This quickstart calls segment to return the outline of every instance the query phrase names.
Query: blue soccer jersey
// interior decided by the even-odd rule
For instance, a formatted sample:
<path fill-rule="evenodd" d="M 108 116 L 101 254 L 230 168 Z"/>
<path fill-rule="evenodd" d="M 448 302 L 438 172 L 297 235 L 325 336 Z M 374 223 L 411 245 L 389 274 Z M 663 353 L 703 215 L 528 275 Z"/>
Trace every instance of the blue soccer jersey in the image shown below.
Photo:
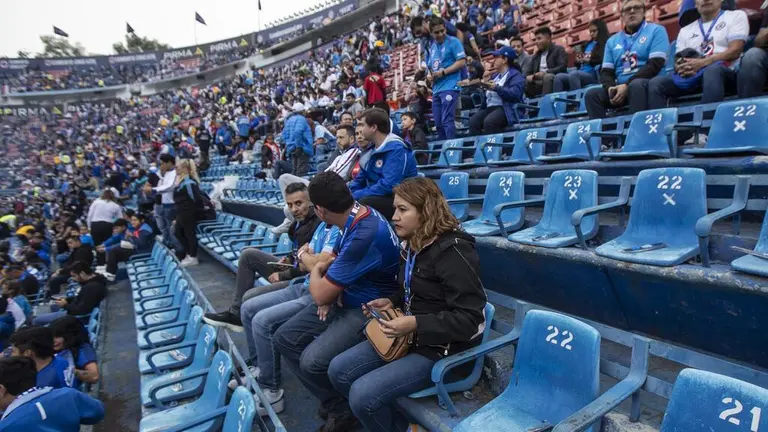
<path fill-rule="evenodd" d="M 442 45 L 433 40 L 429 49 L 429 56 L 427 66 L 433 74 L 442 69 L 446 69 L 459 60 L 467 58 L 462 43 L 458 38 L 446 35 Z M 458 89 L 458 83 L 460 79 L 460 69 L 443 77 L 434 76 L 433 87 L 433 95 L 446 91 L 454 91 Z"/>
<path fill-rule="evenodd" d="M 329 230 L 327 226 L 323 221 L 317 227 L 309 243 L 309 248 L 314 254 L 318 255 L 322 253 L 333 253 L 335 245 L 338 241 L 339 233 L 339 228 L 335 226 L 331 226 Z M 304 284 L 304 287 L 308 289 L 310 278 L 306 276 Z"/>
<path fill-rule="evenodd" d="M 388 223 L 378 212 L 369 207 L 360 210 L 363 214 L 345 232 L 340 234 L 340 244 L 335 248 L 338 252 L 336 258 L 329 268 L 325 276 L 331 282 L 344 289 L 342 302 L 344 308 L 359 308 L 362 303 L 366 303 L 374 299 L 391 295 L 398 287 L 396 279 L 400 257 L 398 239 Z"/>
<path fill-rule="evenodd" d="M 602 66 L 603 69 L 614 69 L 617 84 L 626 84 L 630 78 L 652 58 L 660 58 L 666 60 L 669 47 L 668 35 L 664 27 L 658 24 L 643 22 L 639 30 L 633 35 L 628 35 L 623 31 L 617 33 L 607 40 Z"/>
<path fill-rule="evenodd" d="M 68 384 L 66 380 L 66 376 L 69 366 L 68 361 L 61 357 L 54 356 L 51 362 L 37 373 L 36 387 L 48 387 L 59 388 L 68 387 Z"/>

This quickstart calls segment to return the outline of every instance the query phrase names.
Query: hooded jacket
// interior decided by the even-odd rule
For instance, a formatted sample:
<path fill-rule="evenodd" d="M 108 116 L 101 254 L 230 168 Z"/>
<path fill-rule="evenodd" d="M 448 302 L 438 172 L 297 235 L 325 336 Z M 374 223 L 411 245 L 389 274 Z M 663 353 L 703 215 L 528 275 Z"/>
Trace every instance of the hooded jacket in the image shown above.
<path fill-rule="evenodd" d="M 77 295 L 65 305 L 61 308 L 69 314 L 77 316 L 90 314 L 94 308 L 98 306 L 102 300 L 106 297 L 107 291 L 107 282 L 105 277 L 100 274 L 95 274 L 92 278 L 83 284 Z"/>
<path fill-rule="evenodd" d="M 293 113 L 286 119 L 283 131 L 283 140 L 286 146 L 286 155 L 291 155 L 296 148 L 302 149 L 311 158 L 314 154 L 312 132 L 306 119 L 301 113 Z"/>
<path fill-rule="evenodd" d="M 128 239 L 134 246 L 134 253 L 138 254 L 149 253 L 154 245 L 154 232 L 151 226 L 144 222 Z"/>
<path fill-rule="evenodd" d="M 349 184 L 353 197 L 357 200 L 369 196 L 391 196 L 393 188 L 399 184 L 405 179 L 417 175 L 417 163 L 410 148 L 397 135 L 389 134 L 385 139 L 381 146 L 375 149 L 363 168 Z"/>

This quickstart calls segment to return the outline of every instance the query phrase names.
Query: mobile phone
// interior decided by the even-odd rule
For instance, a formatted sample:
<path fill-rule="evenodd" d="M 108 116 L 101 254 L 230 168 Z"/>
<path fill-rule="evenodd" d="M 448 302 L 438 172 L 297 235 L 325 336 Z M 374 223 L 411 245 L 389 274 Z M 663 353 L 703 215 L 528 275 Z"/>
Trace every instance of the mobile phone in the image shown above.
<path fill-rule="evenodd" d="M 287 269 L 295 267 L 291 264 L 278 262 L 269 262 L 266 264 L 272 267 L 278 271 Z"/>
<path fill-rule="evenodd" d="M 363 307 L 379 322 L 386 321 L 388 320 L 384 317 L 378 312 L 365 303 L 362 303 Z"/>
<path fill-rule="evenodd" d="M 51 295 L 51 299 L 56 300 L 58 300 L 66 298 L 66 296 L 61 294 L 53 294 L 55 295 Z"/>

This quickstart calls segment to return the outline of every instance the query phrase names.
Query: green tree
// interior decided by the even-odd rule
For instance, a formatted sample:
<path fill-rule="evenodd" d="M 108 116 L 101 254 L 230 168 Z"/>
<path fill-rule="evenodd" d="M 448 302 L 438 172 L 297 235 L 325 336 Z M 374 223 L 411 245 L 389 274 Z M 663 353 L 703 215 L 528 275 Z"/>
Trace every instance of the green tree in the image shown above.
<path fill-rule="evenodd" d="M 146 37 L 140 37 L 133 34 L 126 34 L 124 42 L 117 42 L 113 44 L 113 49 L 116 54 L 124 54 L 146 52 L 166 50 L 171 49 L 170 45 L 162 43 L 155 39 L 150 39 Z"/>
<path fill-rule="evenodd" d="M 51 35 L 39 36 L 44 47 L 44 50 L 35 56 L 39 58 L 44 57 L 77 57 L 86 55 L 85 48 L 78 41 L 73 45 L 68 38 L 59 37 Z"/>
<path fill-rule="evenodd" d="M 19 50 L 17 53 L 17 57 L 20 58 L 24 59 L 28 59 L 31 57 L 31 53 L 28 51 Z"/>

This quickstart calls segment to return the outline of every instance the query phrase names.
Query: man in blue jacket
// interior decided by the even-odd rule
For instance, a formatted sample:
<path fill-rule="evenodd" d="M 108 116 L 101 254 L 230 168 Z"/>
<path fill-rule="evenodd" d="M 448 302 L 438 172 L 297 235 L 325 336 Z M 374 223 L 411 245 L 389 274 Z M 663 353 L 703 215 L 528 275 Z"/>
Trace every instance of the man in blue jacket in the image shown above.
<path fill-rule="evenodd" d="M 35 387 L 37 373 L 34 360 L 20 356 L 0 359 L 0 410 L 4 411 L 0 423 L 0 432 L 30 431 L 45 432 L 78 432 L 81 424 L 90 425 L 99 423 L 104 417 L 105 413 L 103 403 L 73 388 Z"/>
<path fill-rule="evenodd" d="M 373 207 L 389 221 L 394 213 L 392 189 L 405 179 L 417 175 L 417 164 L 411 150 L 398 136 L 391 134 L 389 117 L 383 109 L 373 108 L 365 111 L 361 114 L 360 124 L 363 138 L 373 143 L 375 147 L 372 154 L 365 165 L 349 184 L 354 199 L 365 205 Z"/>
<path fill-rule="evenodd" d="M 291 114 L 287 118 L 283 130 L 283 137 L 286 147 L 286 153 L 292 159 L 293 170 L 292 174 L 301 177 L 307 174 L 309 170 L 309 158 L 314 155 L 312 132 L 306 119 L 303 114 L 305 107 L 298 102 L 293 105 Z"/>
<path fill-rule="evenodd" d="M 232 144 L 232 132 L 228 125 L 223 121 L 221 121 L 215 135 L 215 142 L 219 152 L 219 155 L 225 155 L 227 150 Z"/>

